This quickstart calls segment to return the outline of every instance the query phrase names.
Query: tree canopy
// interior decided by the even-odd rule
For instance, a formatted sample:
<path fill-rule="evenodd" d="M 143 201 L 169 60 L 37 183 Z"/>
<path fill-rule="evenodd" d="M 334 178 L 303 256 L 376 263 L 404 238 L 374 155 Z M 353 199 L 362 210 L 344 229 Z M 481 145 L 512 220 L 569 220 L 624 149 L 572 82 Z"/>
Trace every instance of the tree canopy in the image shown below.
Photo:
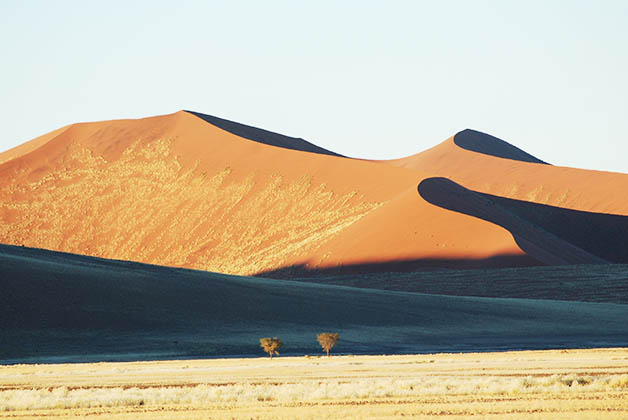
<path fill-rule="evenodd" d="M 279 355 L 279 350 L 283 344 L 281 340 L 276 337 L 272 338 L 266 337 L 260 339 L 260 345 L 264 350 L 265 352 L 269 353 L 270 359 L 272 360 L 273 355 Z"/>

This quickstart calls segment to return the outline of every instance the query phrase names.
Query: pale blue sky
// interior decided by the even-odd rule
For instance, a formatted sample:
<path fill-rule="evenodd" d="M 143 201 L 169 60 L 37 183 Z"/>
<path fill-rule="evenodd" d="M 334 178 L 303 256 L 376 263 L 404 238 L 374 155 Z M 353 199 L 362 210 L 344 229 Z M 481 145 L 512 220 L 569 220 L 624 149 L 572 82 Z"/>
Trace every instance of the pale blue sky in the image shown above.
<path fill-rule="evenodd" d="M 624 127 L 628 118 L 628 1 L 341 1 L 297 2 L 293 1 L 209 2 L 175 1 L 4 1 L 0 2 L 0 50 L 3 54 L 0 87 L 2 126 L 1 151 L 72 122 L 141 117 L 191 109 L 305 139 L 342 154 L 373 159 L 397 158 L 425 150 L 466 127 L 493 134 L 553 164 L 628 173 L 628 136 Z"/>

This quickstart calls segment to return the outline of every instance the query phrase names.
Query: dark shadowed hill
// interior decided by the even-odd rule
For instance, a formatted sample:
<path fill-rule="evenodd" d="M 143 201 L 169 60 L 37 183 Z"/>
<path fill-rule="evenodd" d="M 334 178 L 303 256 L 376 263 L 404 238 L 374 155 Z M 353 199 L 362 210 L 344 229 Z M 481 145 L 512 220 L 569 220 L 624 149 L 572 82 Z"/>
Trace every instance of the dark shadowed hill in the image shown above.
<path fill-rule="evenodd" d="M 591 302 L 602 302 L 628 304 L 628 265 L 624 264 L 574 265 L 530 267 L 451 270 L 396 272 L 375 272 L 357 275 L 345 274 L 334 274 L 327 272 L 306 272 L 307 277 L 291 278 L 295 281 L 322 283 L 354 287 L 444 295 L 557 300 Z"/>
<path fill-rule="evenodd" d="M 618 346 L 628 344 L 628 306 L 608 303 L 561 302 L 544 300 L 477 298 L 406 293 L 223 275 L 205 272 L 107 260 L 20 247 L 1 245 L 0 250 L 0 322 L 3 327 L 0 354 L 0 362 L 91 360 L 118 360 L 204 356 L 261 355 L 257 340 L 264 336 L 278 336 L 285 341 L 284 352 L 290 354 L 319 353 L 315 335 L 322 330 L 338 331 L 342 337 L 337 351 L 348 353 L 395 353 L 441 351 L 473 351 L 527 348 Z"/>

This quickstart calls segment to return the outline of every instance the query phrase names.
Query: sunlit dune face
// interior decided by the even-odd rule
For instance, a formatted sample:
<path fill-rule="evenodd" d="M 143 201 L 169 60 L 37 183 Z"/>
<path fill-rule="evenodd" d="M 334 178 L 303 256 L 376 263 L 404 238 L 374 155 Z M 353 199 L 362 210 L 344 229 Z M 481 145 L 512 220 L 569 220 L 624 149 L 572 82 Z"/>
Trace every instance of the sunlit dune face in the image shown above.
<path fill-rule="evenodd" d="M 233 169 L 228 166 L 216 173 L 207 173 L 199 160 L 189 167 L 183 167 L 171 150 L 172 139 L 162 138 L 146 144 L 136 142 L 126 149 L 118 159 L 109 162 L 78 143 L 69 148 L 62 168 L 36 178 L 29 174 L 30 181 L 24 180 L 25 170 L 18 170 L 0 189 L 3 222 L 0 226 L 0 242 L 52 249 L 104 257 L 202 269 L 227 273 L 250 274 L 269 268 L 275 268 L 322 245 L 331 237 L 383 203 L 366 201 L 357 191 L 338 195 L 321 183 L 313 184 L 311 177 L 306 174 L 297 179 L 287 180 L 279 173 L 268 175 L 251 172 L 242 179 L 235 179 L 231 176 Z"/>

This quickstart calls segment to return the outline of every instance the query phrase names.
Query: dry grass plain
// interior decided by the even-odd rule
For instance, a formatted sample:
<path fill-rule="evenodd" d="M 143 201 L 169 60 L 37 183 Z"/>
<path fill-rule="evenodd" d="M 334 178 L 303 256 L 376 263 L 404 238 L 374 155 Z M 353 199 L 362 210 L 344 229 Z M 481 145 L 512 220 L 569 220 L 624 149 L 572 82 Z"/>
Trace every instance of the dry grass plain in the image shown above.
<path fill-rule="evenodd" d="M 565 350 L 486 353 L 373 356 L 293 357 L 234 359 L 188 360 L 147 362 L 0 366 L 0 419 L 44 418 L 59 419 L 80 418 L 103 419 L 269 419 L 373 418 L 383 419 L 436 417 L 450 419 L 474 418 L 501 419 L 628 419 L 628 348 L 619 349 Z"/>

